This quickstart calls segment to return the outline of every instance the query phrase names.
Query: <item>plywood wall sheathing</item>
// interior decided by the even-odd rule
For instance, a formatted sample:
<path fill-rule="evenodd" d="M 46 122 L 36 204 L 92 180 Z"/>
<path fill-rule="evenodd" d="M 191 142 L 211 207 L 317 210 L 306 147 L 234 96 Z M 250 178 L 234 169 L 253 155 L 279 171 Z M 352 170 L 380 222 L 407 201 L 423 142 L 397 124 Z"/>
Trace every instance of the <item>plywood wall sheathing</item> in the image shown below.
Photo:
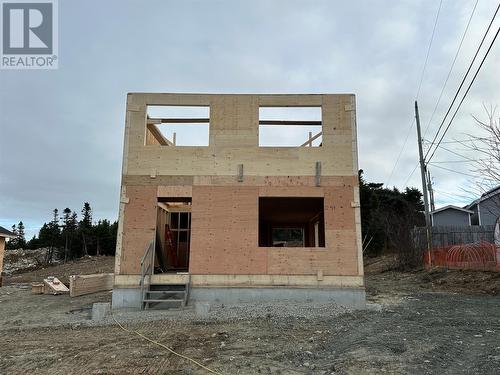
<path fill-rule="evenodd" d="M 341 282 L 339 278 L 356 278 L 357 285 L 362 284 L 362 265 L 356 130 L 356 108 L 354 94 L 326 95 L 222 95 L 188 94 L 138 94 L 128 95 L 122 185 L 122 195 L 127 201 L 121 200 L 116 269 L 117 277 L 136 277 L 140 268 L 140 259 L 149 241 L 155 237 L 157 200 L 162 197 L 192 198 L 192 228 L 189 272 L 198 283 L 231 283 L 225 279 L 238 283 L 246 277 L 254 282 L 280 282 L 293 276 L 295 285 Z M 258 247 L 258 197 L 272 197 L 323 197 L 325 213 L 325 248 L 274 248 Z M 156 144 L 146 145 L 147 130 L 146 117 L 147 105 L 193 105 L 210 106 L 209 147 L 175 147 Z M 259 106 L 322 106 L 322 147 L 259 147 Z M 150 177 L 154 169 L 156 178 Z"/>

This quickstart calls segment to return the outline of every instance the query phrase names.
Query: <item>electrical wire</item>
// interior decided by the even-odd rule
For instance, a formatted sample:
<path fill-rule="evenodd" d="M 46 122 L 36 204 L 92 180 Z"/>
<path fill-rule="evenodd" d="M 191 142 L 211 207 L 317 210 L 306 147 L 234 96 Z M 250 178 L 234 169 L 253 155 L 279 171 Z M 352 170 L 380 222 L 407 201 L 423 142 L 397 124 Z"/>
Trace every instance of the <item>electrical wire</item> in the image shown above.
<path fill-rule="evenodd" d="M 480 50 L 492 25 L 500 7 L 500 4 L 499 4 L 487 28 L 479 45 L 469 66 L 461 82 L 447 111 L 441 122 L 428 150 L 423 159 L 426 160 L 428 155 L 444 124 L 448 115 L 450 112 L 459 94 L 462 87 L 463 86 Z"/>
<path fill-rule="evenodd" d="M 209 372 L 213 374 L 220 375 L 224 375 L 216 370 L 211 369 L 207 367 L 195 360 L 189 357 L 182 354 L 176 352 L 170 348 L 163 344 L 151 339 L 137 331 L 131 330 L 126 328 L 118 322 L 116 318 L 111 314 L 112 318 L 119 327 L 126 332 L 135 334 L 148 341 L 165 349 L 171 353 L 179 357 L 189 361 Z"/>
<path fill-rule="evenodd" d="M 403 186 L 407 186 L 408 183 L 410 179 L 416 170 L 419 164 L 420 163 L 417 163 L 412 171 L 408 177 L 403 185 Z"/>
<path fill-rule="evenodd" d="M 413 118 L 412 122 L 411 122 L 407 132 L 405 140 L 403 144 L 402 148 L 401 148 L 396 160 L 389 177 L 386 184 L 388 186 L 391 180 L 397 165 L 403 152 L 405 148 L 414 123 L 415 123 L 415 119 Z"/>
<path fill-rule="evenodd" d="M 466 160 L 450 160 L 448 161 L 441 161 L 429 162 L 430 165 L 438 164 L 455 163 L 468 163 L 472 161 Z"/>
<path fill-rule="evenodd" d="M 462 195 L 459 194 L 446 192 L 439 189 L 434 189 L 436 188 L 432 189 L 436 192 L 453 197 L 458 197 L 466 199 L 470 201 L 474 200 L 473 199 L 473 197 Z"/>
<path fill-rule="evenodd" d="M 470 174 L 469 174 L 455 170 L 448 168 L 437 165 L 433 165 L 434 168 L 438 168 L 444 170 L 456 173 L 457 174 L 458 174 L 470 177 L 476 178 L 477 176 Z"/>
<path fill-rule="evenodd" d="M 472 86 L 488 55 L 491 50 L 498 35 L 500 31 L 499 27 L 482 60 L 467 89 L 461 100 L 458 105 L 449 123 L 435 147 L 432 153 L 427 160 L 427 164 L 431 160 L 437 149 L 438 149 L 441 142 L 445 136 L 451 125 L 462 104 L 470 90 Z M 432 143 L 431 146 L 432 148 Z"/>
<path fill-rule="evenodd" d="M 465 156 L 447 148 L 441 145 L 440 148 L 450 153 L 460 157 L 469 161 L 477 161 L 473 159 Z"/>
<path fill-rule="evenodd" d="M 440 1 L 433 28 L 429 45 L 428 47 L 426 56 L 421 75 L 420 80 L 418 87 L 417 93 L 415 99 L 416 100 L 418 99 L 426 69 L 427 64 L 434 38 L 435 32 L 439 17 L 442 5 L 442 0 L 440 0 Z"/>
<path fill-rule="evenodd" d="M 430 40 L 426 55 L 418 87 L 416 95 L 416 99 L 418 99 L 426 69 L 431 49 L 433 42 L 438 21 L 440 13 L 442 6 L 442 0 L 440 2 L 436 15 Z M 410 124 L 402 147 L 397 157 L 386 184 L 387 187 L 391 180 L 395 170 L 399 162 L 401 156 L 405 148 L 410 134 L 416 119 L 413 118 Z"/>
<path fill-rule="evenodd" d="M 476 1 L 469 18 L 455 55 L 448 73 L 444 83 L 437 101 L 424 132 L 424 138 L 426 134 L 433 119 L 438 107 L 443 95 L 445 89 L 454 67 L 460 51 L 464 40 L 469 28 L 472 19 L 476 9 L 479 0 Z"/>

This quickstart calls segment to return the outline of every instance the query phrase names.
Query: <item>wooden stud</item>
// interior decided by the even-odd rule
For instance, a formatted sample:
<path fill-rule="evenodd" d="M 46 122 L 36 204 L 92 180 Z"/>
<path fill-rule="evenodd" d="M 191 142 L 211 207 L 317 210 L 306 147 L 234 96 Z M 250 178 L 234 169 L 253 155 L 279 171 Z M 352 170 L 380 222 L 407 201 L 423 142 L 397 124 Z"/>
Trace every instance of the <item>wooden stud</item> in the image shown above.
<path fill-rule="evenodd" d="M 243 164 L 238 164 L 238 182 L 243 182 Z"/>
<path fill-rule="evenodd" d="M 311 147 L 312 147 L 312 142 L 321 136 L 322 136 L 322 132 L 320 132 L 315 135 L 311 137 L 312 133 L 313 132 L 309 132 L 309 139 L 298 147 L 304 147 L 308 145 Z"/>
<path fill-rule="evenodd" d="M 316 186 L 320 186 L 321 184 L 321 161 L 316 161 L 316 176 L 315 178 Z"/>

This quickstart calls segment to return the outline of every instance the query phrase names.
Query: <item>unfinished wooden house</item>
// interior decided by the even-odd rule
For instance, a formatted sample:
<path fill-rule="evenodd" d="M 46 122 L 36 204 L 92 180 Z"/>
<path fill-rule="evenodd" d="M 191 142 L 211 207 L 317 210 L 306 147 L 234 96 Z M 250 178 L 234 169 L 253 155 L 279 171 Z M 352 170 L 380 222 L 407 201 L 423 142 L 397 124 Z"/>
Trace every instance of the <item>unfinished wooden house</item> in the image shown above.
<path fill-rule="evenodd" d="M 131 93 L 127 98 L 123 167 L 113 302 L 113 308 L 128 307 L 147 308 L 157 304 L 175 306 L 198 301 L 230 303 L 289 300 L 333 301 L 343 305 L 362 307 L 365 301 L 361 241 L 356 131 L 355 96 L 350 94 L 329 95 L 248 95 Z"/>

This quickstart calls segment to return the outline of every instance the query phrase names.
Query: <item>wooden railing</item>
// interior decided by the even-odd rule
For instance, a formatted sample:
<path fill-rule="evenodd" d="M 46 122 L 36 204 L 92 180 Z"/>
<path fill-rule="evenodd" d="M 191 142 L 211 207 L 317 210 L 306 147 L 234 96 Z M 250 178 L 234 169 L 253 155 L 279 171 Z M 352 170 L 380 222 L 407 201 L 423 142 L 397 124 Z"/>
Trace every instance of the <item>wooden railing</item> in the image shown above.
<path fill-rule="evenodd" d="M 151 282 L 151 277 L 153 273 L 154 265 L 155 245 L 155 241 L 151 240 L 147 247 L 145 252 L 141 260 L 141 277 L 140 281 L 141 295 L 141 309 L 144 309 L 144 300 L 150 284 Z"/>

